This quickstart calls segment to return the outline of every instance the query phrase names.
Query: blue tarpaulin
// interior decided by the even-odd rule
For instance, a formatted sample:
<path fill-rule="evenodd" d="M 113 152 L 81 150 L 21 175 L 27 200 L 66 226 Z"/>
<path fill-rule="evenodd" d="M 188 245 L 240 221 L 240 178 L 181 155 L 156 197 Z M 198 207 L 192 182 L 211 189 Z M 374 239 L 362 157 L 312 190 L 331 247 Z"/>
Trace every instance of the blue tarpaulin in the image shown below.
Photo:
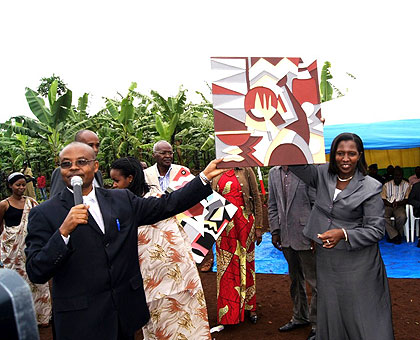
<path fill-rule="evenodd" d="M 399 245 L 392 244 L 382 240 L 380 243 L 380 249 L 386 269 L 388 277 L 393 278 L 420 278 L 420 248 L 416 247 L 417 242 L 413 243 L 408 243 L 404 242 Z M 256 246 L 255 257 L 256 273 L 273 274 L 288 274 L 288 266 L 286 261 L 282 252 L 274 248 L 271 242 L 271 234 L 266 232 L 263 236 L 263 240 L 260 246 Z M 213 271 L 216 271 L 216 257 L 214 261 Z"/>

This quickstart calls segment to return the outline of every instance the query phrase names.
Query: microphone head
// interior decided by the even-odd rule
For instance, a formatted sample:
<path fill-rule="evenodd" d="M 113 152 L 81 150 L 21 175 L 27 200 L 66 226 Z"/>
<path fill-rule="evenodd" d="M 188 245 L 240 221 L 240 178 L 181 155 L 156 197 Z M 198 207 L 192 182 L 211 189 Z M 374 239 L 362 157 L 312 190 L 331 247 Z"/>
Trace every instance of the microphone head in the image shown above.
<path fill-rule="evenodd" d="M 79 176 L 73 176 L 71 179 L 71 186 L 74 187 L 75 185 L 79 185 L 82 186 L 83 182 L 82 178 Z"/>

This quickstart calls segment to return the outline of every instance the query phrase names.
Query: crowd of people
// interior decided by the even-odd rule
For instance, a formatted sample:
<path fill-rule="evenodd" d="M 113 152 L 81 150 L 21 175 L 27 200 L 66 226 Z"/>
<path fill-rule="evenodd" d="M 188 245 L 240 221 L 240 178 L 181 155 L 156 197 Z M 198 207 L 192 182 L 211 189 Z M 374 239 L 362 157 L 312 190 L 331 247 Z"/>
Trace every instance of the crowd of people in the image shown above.
<path fill-rule="evenodd" d="M 59 154 L 60 164 L 51 175 L 49 200 L 45 174 L 40 174 L 35 182 L 42 204 L 38 205 L 33 193 L 28 193 L 28 183 L 35 184 L 29 166 L 8 176 L 7 181 L 11 196 L 0 202 L 1 260 L 5 267 L 16 270 L 30 284 L 39 326 L 46 326 L 52 319 L 54 339 L 133 339 L 136 331 L 142 327 L 144 339 L 211 339 L 205 296 L 189 239 L 175 215 L 186 210 L 216 191 L 239 209 L 216 241 L 217 283 L 217 322 L 221 325 L 236 325 L 247 319 L 254 324 L 258 322 L 257 291 L 255 276 L 255 245 L 262 242 L 262 201 L 254 171 L 250 168 L 217 169 L 218 160 L 212 161 L 196 178 L 183 188 L 167 194 L 167 189 L 182 166 L 173 163 L 173 148 L 167 141 L 158 141 L 153 148 L 153 157 L 156 163 L 149 167 L 135 158 L 127 156 L 116 160 L 109 167 L 114 190 L 105 189 L 97 158 L 100 146 L 99 138 L 92 130 L 81 130 L 75 136 L 75 141 L 63 148 Z M 268 219 L 273 246 L 284 254 L 289 267 L 290 293 L 293 304 L 290 321 L 278 328 L 281 333 L 311 325 L 307 339 L 393 339 L 391 304 L 387 278 L 378 243 L 386 233 L 389 242 L 400 244 L 406 219 L 405 204 L 412 204 L 417 217 L 420 213 L 420 167 L 416 167 L 415 174 L 405 181 L 401 167 L 388 167 L 386 176 L 379 176 L 376 163 L 367 167 L 362 140 L 356 134 L 344 133 L 335 138 L 331 147 L 330 162 L 323 165 L 285 165 L 273 167 L 269 173 Z M 71 181 L 76 175 L 82 178 L 83 204 L 74 205 L 74 193 Z M 306 283 L 312 289 L 310 302 L 306 290 Z"/>

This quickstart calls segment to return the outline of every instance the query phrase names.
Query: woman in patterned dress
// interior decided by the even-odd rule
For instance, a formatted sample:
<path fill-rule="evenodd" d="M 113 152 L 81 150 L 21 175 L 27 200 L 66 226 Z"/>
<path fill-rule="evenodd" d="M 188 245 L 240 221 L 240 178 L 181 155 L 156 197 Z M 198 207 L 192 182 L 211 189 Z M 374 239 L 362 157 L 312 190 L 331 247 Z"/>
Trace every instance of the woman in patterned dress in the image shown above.
<path fill-rule="evenodd" d="M 198 271 L 192 256 L 191 246 L 188 237 L 182 228 L 178 224 L 175 218 L 170 218 L 150 226 L 140 226 L 138 230 L 138 248 L 140 269 L 142 274 L 146 298 L 152 319 L 143 328 L 144 339 L 163 339 L 167 340 L 174 339 L 204 340 L 211 339 L 205 300 Z M 110 175 L 114 183 L 114 188 L 128 189 L 138 196 L 150 195 L 148 186 L 145 181 L 142 167 L 137 159 L 130 157 L 125 157 L 112 162 Z"/>
<path fill-rule="evenodd" d="M 256 310 L 255 255 L 255 243 L 260 244 L 262 240 L 262 205 L 255 174 L 251 168 L 234 168 L 212 179 L 212 188 L 239 208 L 232 220 L 226 227 L 216 242 L 217 274 L 217 317 L 218 323 L 224 325 L 243 323 L 246 310 L 251 323 L 256 323 L 258 318 Z"/>
<path fill-rule="evenodd" d="M 27 232 L 27 225 L 29 212 L 31 208 L 38 204 L 33 198 L 24 196 L 26 185 L 25 175 L 19 172 L 15 172 L 8 176 L 7 183 L 9 188 L 12 192 L 11 196 L 0 202 L 0 208 L 1 260 L 6 268 L 14 270 L 20 274 L 28 284 L 31 289 L 38 325 L 43 326 L 47 326 L 50 320 L 51 314 L 51 299 L 48 284 L 33 284 L 28 278 L 25 267 L 26 258 L 24 253 L 25 239 Z"/>

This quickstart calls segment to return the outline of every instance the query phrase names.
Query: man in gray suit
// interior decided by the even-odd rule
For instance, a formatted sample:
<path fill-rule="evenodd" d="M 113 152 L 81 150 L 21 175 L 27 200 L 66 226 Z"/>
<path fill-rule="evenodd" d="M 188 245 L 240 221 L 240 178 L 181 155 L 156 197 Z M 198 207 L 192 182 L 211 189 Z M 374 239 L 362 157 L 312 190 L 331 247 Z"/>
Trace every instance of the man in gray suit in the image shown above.
<path fill-rule="evenodd" d="M 315 339 L 316 329 L 316 299 L 317 295 L 316 280 L 316 261 L 311 245 L 311 241 L 303 235 L 303 230 L 308 220 L 315 198 L 315 190 L 309 187 L 289 170 L 287 166 L 276 166 L 269 171 L 269 195 L 268 208 L 269 222 L 273 245 L 283 253 L 288 263 L 291 282 L 290 291 L 293 302 L 293 318 L 279 329 L 280 333 L 311 324 L 311 331 L 307 339 L 310 340 Z M 312 293 L 310 308 L 308 308 L 305 280 L 310 285 Z"/>

